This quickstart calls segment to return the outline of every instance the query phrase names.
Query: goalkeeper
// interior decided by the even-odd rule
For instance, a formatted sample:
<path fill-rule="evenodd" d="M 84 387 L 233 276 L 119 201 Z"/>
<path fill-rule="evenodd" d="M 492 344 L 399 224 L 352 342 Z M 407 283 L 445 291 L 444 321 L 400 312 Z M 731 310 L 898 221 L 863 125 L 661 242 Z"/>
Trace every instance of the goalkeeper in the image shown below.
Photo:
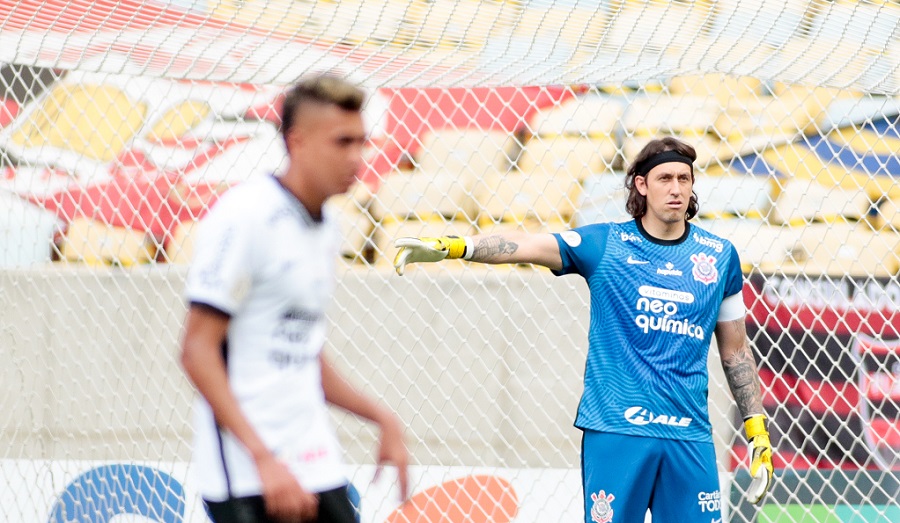
<path fill-rule="evenodd" d="M 582 464 L 585 522 L 642 522 L 648 509 L 655 523 L 720 521 L 722 502 L 708 410 L 708 379 L 707 356 L 714 332 L 727 381 L 743 420 L 751 451 L 749 501 L 760 503 L 772 482 L 772 450 L 763 413 L 760 382 L 744 324 L 745 308 L 742 298 L 742 276 L 738 254 L 731 243 L 688 222 L 698 212 L 698 201 L 693 192 L 695 148 L 671 137 L 648 142 L 629 167 L 624 182 L 629 192 L 626 207 L 634 219 L 626 222 L 592 224 L 556 234 L 507 233 L 459 238 L 398 238 L 395 267 L 402 276 L 407 264 L 455 258 L 484 263 L 531 263 L 546 266 L 556 275 L 579 274 L 587 281 L 591 295 L 589 343 L 582 396 L 574 424 L 583 431 Z"/>

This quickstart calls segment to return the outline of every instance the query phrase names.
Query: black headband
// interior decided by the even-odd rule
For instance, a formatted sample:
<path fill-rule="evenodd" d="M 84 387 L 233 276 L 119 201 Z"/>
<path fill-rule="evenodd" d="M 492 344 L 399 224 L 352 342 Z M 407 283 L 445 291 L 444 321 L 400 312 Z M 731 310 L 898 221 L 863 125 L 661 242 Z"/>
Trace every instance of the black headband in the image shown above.
<path fill-rule="evenodd" d="M 635 176 L 645 176 L 655 167 L 663 163 L 678 162 L 690 165 L 693 173 L 693 161 L 688 157 L 674 150 L 668 150 L 650 157 L 646 159 L 635 167 Z"/>

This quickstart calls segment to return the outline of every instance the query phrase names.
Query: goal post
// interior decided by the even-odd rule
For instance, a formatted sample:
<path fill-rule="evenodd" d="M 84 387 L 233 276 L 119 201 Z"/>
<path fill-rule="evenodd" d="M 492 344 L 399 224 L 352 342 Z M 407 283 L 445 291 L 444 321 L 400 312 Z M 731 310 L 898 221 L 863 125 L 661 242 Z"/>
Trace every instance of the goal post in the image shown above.
<path fill-rule="evenodd" d="M 46 0 L 0 1 L 0 357 L 0 519 L 25 522 L 68 521 L 76 505 L 84 521 L 107 521 L 111 514 L 134 514 L 156 521 L 204 522 L 190 470 L 192 390 L 177 362 L 184 307 L 181 294 L 199 219 L 231 186 L 279 171 L 285 162 L 277 112 L 284 88 L 304 74 L 329 70 L 359 83 L 368 92 L 366 166 L 358 185 L 328 203 L 340 211 L 343 240 L 327 350 L 357 385 L 396 410 L 407 427 L 417 511 L 441 498 L 455 507 L 453 522 L 484 511 L 491 521 L 578 521 L 584 518 L 579 470 L 580 432 L 573 426 L 586 356 L 589 297 L 584 282 L 531 266 L 485 266 L 456 261 L 412 266 L 402 279 L 392 270 L 395 237 L 510 231 L 556 232 L 595 222 L 626 219 L 623 171 L 643 145 L 657 136 L 679 136 L 696 147 L 697 223 L 734 243 L 741 257 L 748 331 L 760 368 L 775 453 L 777 483 L 763 508 L 752 507 L 741 497 L 749 484 L 744 438 L 713 346 L 710 357 L 710 408 L 722 485 L 720 504 L 731 521 L 780 521 L 812 514 L 830 521 L 895 521 L 900 519 L 900 44 L 900 3 L 887 0 L 445 0 L 192 0 L 101 2 Z M 364 522 L 408 521 L 389 479 L 373 484 L 375 428 L 338 411 L 333 412 Z M 84 488 L 98 481 L 109 490 Z"/>

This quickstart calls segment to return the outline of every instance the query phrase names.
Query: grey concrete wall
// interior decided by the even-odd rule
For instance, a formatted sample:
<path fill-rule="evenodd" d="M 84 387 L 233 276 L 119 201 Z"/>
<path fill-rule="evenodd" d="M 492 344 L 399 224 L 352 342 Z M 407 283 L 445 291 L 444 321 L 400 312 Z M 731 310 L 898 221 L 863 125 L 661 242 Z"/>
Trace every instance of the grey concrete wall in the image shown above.
<path fill-rule="evenodd" d="M 544 270 L 478 267 L 456 270 L 436 265 L 427 269 L 414 268 L 402 278 L 385 269 L 342 270 L 330 319 L 332 324 L 327 351 L 356 385 L 393 407 L 408 425 L 407 438 L 416 464 L 577 468 L 580 432 L 571 426 L 582 385 L 588 316 L 586 286 L 578 277 L 555 278 Z M 190 453 L 190 408 L 193 391 L 178 366 L 178 341 L 185 308 L 180 297 L 185 270 L 177 265 L 116 270 L 69 267 L 0 271 L 0 433 L 0 458 L 186 460 Z M 377 434 L 372 427 L 338 411 L 335 416 L 349 462 L 371 463 Z M 727 393 L 714 385 L 711 392 L 719 441 L 730 441 Z M 716 358 L 711 358 L 714 383 L 724 383 Z"/>

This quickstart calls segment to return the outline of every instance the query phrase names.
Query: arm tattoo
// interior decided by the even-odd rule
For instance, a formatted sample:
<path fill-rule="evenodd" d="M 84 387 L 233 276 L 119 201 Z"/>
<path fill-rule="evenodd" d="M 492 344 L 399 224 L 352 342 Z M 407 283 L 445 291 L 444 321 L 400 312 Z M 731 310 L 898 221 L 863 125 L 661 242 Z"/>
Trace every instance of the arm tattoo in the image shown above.
<path fill-rule="evenodd" d="M 748 343 L 742 320 L 738 320 L 722 327 L 729 329 L 734 329 L 739 332 L 730 333 L 735 337 L 742 340 L 740 347 L 723 357 L 722 365 L 730 389 L 733 395 L 742 418 L 763 413 L 761 389 L 756 363 Z"/>
<path fill-rule="evenodd" d="M 501 236 L 489 236 L 478 241 L 474 248 L 474 252 L 471 260 L 478 262 L 502 262 L 507 261 L 500 258 L 502 256 L 511 256 L 518 250 L 519 244 L 507 240 Z"/>

